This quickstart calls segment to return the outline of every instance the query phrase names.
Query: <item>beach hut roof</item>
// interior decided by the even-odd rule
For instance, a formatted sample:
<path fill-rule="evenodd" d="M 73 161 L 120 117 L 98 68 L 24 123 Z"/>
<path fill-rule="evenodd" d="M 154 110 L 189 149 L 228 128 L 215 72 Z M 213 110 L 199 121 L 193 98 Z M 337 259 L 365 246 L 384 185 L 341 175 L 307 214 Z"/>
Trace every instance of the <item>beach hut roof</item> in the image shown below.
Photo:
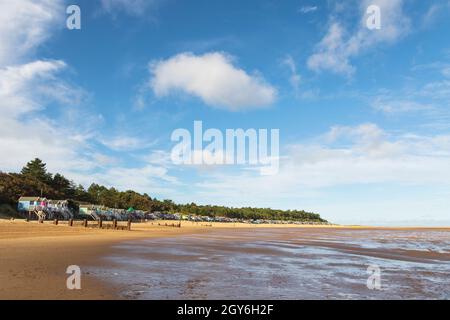
<path fill-rule="evenodd" d="M 68 203 L 68 200 L 55 200 L 49 199 L 48 202 L 50 204 L 63 204 Z"/>
<path fill-rule="evenodd" d="M 91 204 L 81 204 L 80 203 L 79 208 L 90 208 L 94 206 Z"/>
<path fill-rule="evenodd" d="M 18 201 L 20 202 L 21 201 L 43 201 L 47 200 L 45 198 L 35 197 L 29 197 L 23 196 L 25 197 L 20 197 Z"/>

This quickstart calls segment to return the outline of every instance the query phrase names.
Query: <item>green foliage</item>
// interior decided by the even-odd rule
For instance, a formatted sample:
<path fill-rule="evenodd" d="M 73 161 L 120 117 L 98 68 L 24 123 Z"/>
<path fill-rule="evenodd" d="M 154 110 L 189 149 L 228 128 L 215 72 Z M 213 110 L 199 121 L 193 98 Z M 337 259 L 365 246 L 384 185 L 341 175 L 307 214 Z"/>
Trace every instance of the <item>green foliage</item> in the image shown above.
<path fill-rule="evenodd" d="M 38 181 L 42 183 L 48 184 L 52 182 L 52 175 L 48 173 L 47 172 L 46 168 L 46 164 L 42 162 L 43 161 L 35 157 L 35 159 L 27 163 L 25 167 L 22 168 L 21 174 L 30 178 L 36 179 Z"/>
<path fill-rule="evenodd" d="M 57 196 L 57 192 L 48 185 L 30 176 L 19 174 L 14 173 L 8 174 L 0 172 L 0 199 L 1 203 L 11 204 L 12 205 L 16 204 L 19 197 L 21 196 L 36 195 L 38 196 L 42 193 L 49 197 L 53 197 Z"/>
<path fill-rule="evenodd" d="M 44 197 L 57 200 L 70 199 L 69 205 L 76 213 L 79 203 L 91 203 L 113 208 L 127 209 L 131 207 L 137 210 L 166 212 L 215 217 L 223 217 L 243 219 L 282 220 L 289 220 L 315 222 L 326 222 L 318 214 L 296 210 L 278 210 L 267 208 L 235 208 L 220 206 L 189 204 L 177 204 L 170 200 L 166 199 L 162 201 L 151 198 L 147 193 L 141 194 L 131 190 L 123 191 L 92 183 L 86 191 L 82 185 L 77 185 L 59 173 L 53 175 L 47 172 L 45 163 L 38 159 L 26 163 L 20 174 L 14 173 L 0 173 L 0 204 L 6 204 L 13 207 L 17 207 L 17 201 L 20 196 L 40 196 L 41 192 Z"/>
<path fill-rule="evenodd" d="M 321 222 L 326 222 L 326 220 L 322 219 L 319 214 L 312 213 L 301 210 L 278 210 L 267 208 L 253 208 L 249 207 L 241 208 L 233 208 L 221 206 L 212 206 L 208 205 L 204 206 L 199 206 L 194 203 L 176 206 L 177 211 L 186 214 L 199 215 L 201 216 L 224 217 L 242 219 L 269 220 L 289 220 L 298 221 Z"/>
<path fill-rule="evenodd" d="M 64 194 L 72 196 L 69 198 L 73 197 L 75 189 L 72 182 L 70 181 L 62 175 L 58 173 L 53 176 L 53 177 L 52 181 L 50 183 L 51 187 L 56 190 L 58 190 Z"/>
<path fill-rule="evenodd" d="M 6 204 L 0 204 L 0 218 L 9 218 L 13 217 L 16 218 L 20 217 L 17 213 L 15 209 L 10 205 Z"/>

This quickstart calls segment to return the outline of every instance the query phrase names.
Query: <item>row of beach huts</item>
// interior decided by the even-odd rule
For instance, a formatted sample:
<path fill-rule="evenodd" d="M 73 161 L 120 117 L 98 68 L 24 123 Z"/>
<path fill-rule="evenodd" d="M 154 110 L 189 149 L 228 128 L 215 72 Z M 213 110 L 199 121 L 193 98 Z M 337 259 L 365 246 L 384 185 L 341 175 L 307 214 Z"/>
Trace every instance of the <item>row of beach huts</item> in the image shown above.
<path fill-rule="evenodd" d="M 46 220 L 58 219 L 67 220 L 75 218 L 98 220 L 117 220 L 121 221 L 130 220 L 136 221 L 143 220 L 177 220 L 204 221 L 209 222 L 214 220 L 209 217 L 201 217 L 176 213 L 148 212 L 132 208 L 124 209 L 111 208 L 101 205 L 82 203 L 78 205 L 78 213 L 69 207 L 69 200 L 53 200 L 42 197 L 20 197 L 18 200 L 18 211 L 31 219 Z M 228 220 L 222 222 L 232 222 L 232 220 L 227 218 L 222 218 Z"/>
<path fill-rule="evenodd" d="M 20 197 L 18 201 L 18 211 L 30 219 L 46 220 L 59 219 L 63 220 L 78 219 L 89 219 L 97 221 L 103 220 L 108 221 L 116 220 L 121 221 L 172 220 L 179 220 L 197 222 L 215 222 L 238 223 L 263 224 L 328 224 L 322 223 L 303 221 L 291 221 L 252 219 L 241 219 L 225 217 L 218 217 L 191 215 L 179 213 L 155 212 L 136 210 L 133 208 L 123 209 L 111 208 L 104 206 L 85 203 L 78 204 L 78 213 L 69 207 L 69 200 L 53 200 L 42 197 Z"/>
<path fill-rule="evenodd" d="M 146 219 L 146 212 L 132 208 L 124 209 L 109 208 L 101 205 L 87 204 L 79 204 L 79 208 L 78 212 L 74 212 L 74 210 L 69 207 L 69 200 L 53 200 L 42 197 L 20 197 L 18 200 L 18 211 L 30 218 L 36 218 L 40 220 L 53 219 L 60 219 L 67 220 L 75 218 L 90 218 L 94 220 L 139 220 Z"/>

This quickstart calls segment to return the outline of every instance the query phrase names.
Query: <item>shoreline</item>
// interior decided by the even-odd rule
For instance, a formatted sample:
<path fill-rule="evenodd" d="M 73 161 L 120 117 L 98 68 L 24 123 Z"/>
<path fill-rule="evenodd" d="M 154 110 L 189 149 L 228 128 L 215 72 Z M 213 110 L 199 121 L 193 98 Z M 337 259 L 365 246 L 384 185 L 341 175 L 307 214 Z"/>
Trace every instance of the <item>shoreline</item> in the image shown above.
<path fill-rule="evenodd" d="M 82 290 L 67 290 L 66 285 L 66 280 L 69 275 L 64 272 L 69 265 L 79 265 L 82 271 L 84 266 L 95 266 L 101 269 L 105 262 L 100 259 L 113 251 L 113 246 L 126 241 L 170 237 L 181 235 L 211 232 L 215 230 L 277 228 L 293 228 L 314 230 L 323 229 L 374 230 L 421 230 L 450 231 L 450 227 L 378 227 L 356 226 L 316 225 L 263 225 L 223 223 L 204 223 L 182 222 L 182 228 L 171 227 L 162 225 L 158 227 L 158 222 L 134 223 L 131 231 L 112 230 L 78 227 L 70 227 L 63 224 L 56 226 L 49 221 L 43 224 L 21 220 L 0 220 L 0 249 L 2 256 L 0 263 L 0 299 L 121 299 L 118 288 L 110 284 L 82 272 Z M 161 224 L 174 222 L 160 221 Z"/>

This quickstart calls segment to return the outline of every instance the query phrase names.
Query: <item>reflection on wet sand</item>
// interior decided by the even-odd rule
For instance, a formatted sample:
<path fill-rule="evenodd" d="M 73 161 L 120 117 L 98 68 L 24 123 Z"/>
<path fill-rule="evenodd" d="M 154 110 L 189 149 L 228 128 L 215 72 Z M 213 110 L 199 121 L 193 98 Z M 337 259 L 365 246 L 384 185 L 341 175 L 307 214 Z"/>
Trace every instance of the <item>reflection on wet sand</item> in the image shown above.
<path fill-rule="evenodd" d="M 411 229 L 405 230 L 383 229 L 294 229 L 225 229 L 207 233 L 186 235 L 167 238 L 143 240 L 124 243 L 115 247 L 114 254 L 104 258 L 104 268 L 92 268 L 92 273 L 104 280 L 112 282 L 121 287 L 123 298 L 158 299 L 393 299 L 450 299 L 450 232 L 446 230 Z M 366 285 L 369 275 L 366 268 L 370 265 L 380 266 L 381 272 L 381 290 L 369 290 Z"/>

